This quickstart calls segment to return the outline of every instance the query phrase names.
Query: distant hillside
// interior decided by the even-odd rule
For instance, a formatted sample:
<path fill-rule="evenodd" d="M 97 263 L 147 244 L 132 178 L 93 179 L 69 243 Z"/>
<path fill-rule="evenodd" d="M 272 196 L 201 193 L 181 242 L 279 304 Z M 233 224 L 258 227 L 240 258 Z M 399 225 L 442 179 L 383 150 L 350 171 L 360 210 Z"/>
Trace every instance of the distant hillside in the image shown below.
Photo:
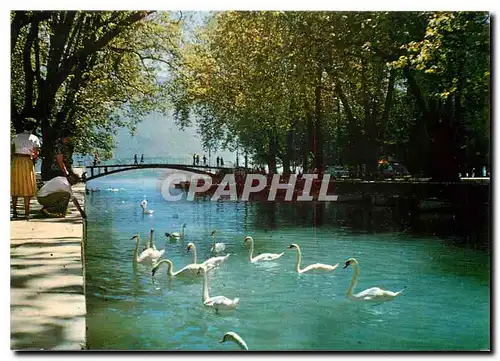
<path fill-rule="evenodd" d="M 134 154 L 140 155 L 144 152 L 145 162 L 147 162 L 148 157 L 157 157 L 175 159 L 186 159 L 186 161 L 191 162 L 193 153 L 199 154 L 201 159 L 205 153 L 208 159 L 208 152 L 203 151 L 201 144 L 200 136 L 197 133 L 196 128 L 192 127 L 181 130 L 174 124 L 174 120 L 170 117 L 165 117 L 156 113 L 148 116 L 138 125 L 136 135 L 131 136 L 127 129 L 122 129 L 118 132 L 116 144 L 116 148 L 114 152 L 114 158 L 120 159 L 133 158 Z M 212 164 L 215 164 L 215 157 L 222 156 L 226 164 L 231 163 L 235 161 L 235 153 L 227 151 L 220 151 L 212 155 Z"/>

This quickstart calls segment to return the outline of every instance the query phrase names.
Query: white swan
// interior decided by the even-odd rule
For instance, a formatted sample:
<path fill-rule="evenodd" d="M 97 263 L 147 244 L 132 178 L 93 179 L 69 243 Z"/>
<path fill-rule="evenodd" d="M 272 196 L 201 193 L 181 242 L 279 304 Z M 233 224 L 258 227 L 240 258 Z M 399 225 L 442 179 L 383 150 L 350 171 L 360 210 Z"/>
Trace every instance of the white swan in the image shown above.
<path fill-rule="evenodd" d="M 171 233 L 165 232 L 165 236 L 171 240 L 177 240 L 183 238 L 184 238 L 184 230 L 186 226 L 186 223 L 184 223 L 183 225 L 182 223 L 180 234 L 179 232 L 175 232 Z"/>
<path fill-rule="evenodd" d="M 211 234 L 213 237 L 213 241 L 214 239 L 213 245 L 210 251 L 213 252 L 217 253 L 222 252 L 225 250 L 225 244 L 223 243 L 216 243 L 216 231 L 214 230 Z"/>
<path fill-rule="evenodd" d="M 150 241 L 149 241 L 145 243 L 142 249 L 141 253 L 145 251 L 150 248 Z M 131 237 L 131 240 L 135 238 L 136 237 L 138 237 L 139 243 L 140 245 L 140 236 L 138 235 Z M 137 250 L 138 252 L 140 251 L 138 250 Z"/>
<path fill-rule="evenodd" d="M 296 271 L 300 274 L 310 271 L 314 270 L 321 271 L 331 271 L 335 270 L 338 266 L 339 265 L 338 263 L 334 265 L 330 265 L 318 263 L 309 265 L 303 269 L 300 268 L 301 258 L 302 256 L 300 248 L 297 244 L 292 244 L 288 247 L 291 249 L 296 249 L 297 251 L 297 256 Z"/>
<path fill-rule="evenodd" d="M 154 277 L 154 275 L 163 263 L 167 263 L 168 268 L 167 273 L 170 277 L 181 276 L 197 276 L 198 274 L 198 270 L 200 267 L 200 265 L 194 264 L 190 264 L 179 270 L 175 272 L 173 270 L 173 265 L 172 261 L 168 259 L 164 259 L 164 260 L 159 261 L 156 265 L 152 270 L 152 274 Z"/>
<path fill-rule="evenodd" d="M 250 243 L 249 260 L 252 263 L 260 261 L 272 261 L 277 259 L 281 257 L 284 253 L 285 252 L 279 253 L 281 254 L 265 253 L 259 254 L 258 256 L 254 257 L 253 256 L 254 246 L 254 242 L 252 237 L 248 236 L 244 239 L 244 244 Z"/>
<path fill-rule="evenodd" d="M 248 351 L 248 347 L 246 343 L 237 333 L 233 332 L 228 332 L 226 333 L 225 333 L 221 341 L 219 341 L 219 343 L 223 343 L 227 341 L 232 341 L 239 345 L 242 350 Z"/>
<path fill-rule="evenodd" d="M 232 310 L 236 309 L 239 303 L 239 298 L 230 299 L 224 296 L 220 296 L 210 297 L 209 293 L 208 282 L 207 269 L 204 267 L 199 267 L 198 273 L 203 273 L 204 277 L 203 291 L 202 298 L 203 303 L 205 306 L 214 308 L 217 312 L 220 310 Z"/>
<path fill-rule="evenodd" d="M 134 253 L 134 259 L 133 257 L 134 262 L 140 263 L 155 264 L 160 257 L 162 256 L 165 251 L 165 249 L 161 250 L 156 250 L 150 247 L 146 249 L 139 255 L 138 252 L 139 252 L 140 236 L 139 234 L 132 236 L 131 240 L 133 239 L 137 239 L 136 246 Z"/>
<path fill-rule="evenodd" d="M 147 244 L 143 247 L 143 251 L 147 250 L 149 248 L 153 248 L 151 249 L 156 250 L 156 246 L 155 246 L 153 238 L 154 234 L 154 229 L 151 229 L 150 232 L 150 236 L 148 244 Z"/>
<path fill-rule="evenodd" d="M 148 205 L 148 203 L 146 199 L 144 199 L 141 203 L 142 213 L 145 214 L 153 214 L 154 212 L 154 210 L 151 210 L 147 209 Z"/>
<path fill-rule="evenodd" d="M 400 291 L 396 292 L 384 290 L 377 287 L 373 287 L 353 295 L 353 290 L 357 283 L 359 275 L 359 264 L 355 258 L 349 258 L 345 264 L 344 269 L 348 267 L 349 265 L 353 265 L 354 269 L 354 273 L 349 287 L 346 293 L 347 298 L 352 301 L 365 302 L 372 302 L 379 303 L 384 302 L 391 301 L 402 293 L 406 287 L 405 287 Z"/>
<path fill-rule="evenodd" d="M 227 260 L 230 255 L 231 254 L 226 254 L 228 255 L 222 256 L 212 257 L 201 263 L 200 265 L 205 267 L 207 270 L 211 269 L 215 267 L 226 260 Z M 197 264 L 197 252 L 195 244 L 190 242 L 187 246 L 187 252 L 189 252 L 192 248 L 193 252 L 193 259 L 192 264 Z"/>

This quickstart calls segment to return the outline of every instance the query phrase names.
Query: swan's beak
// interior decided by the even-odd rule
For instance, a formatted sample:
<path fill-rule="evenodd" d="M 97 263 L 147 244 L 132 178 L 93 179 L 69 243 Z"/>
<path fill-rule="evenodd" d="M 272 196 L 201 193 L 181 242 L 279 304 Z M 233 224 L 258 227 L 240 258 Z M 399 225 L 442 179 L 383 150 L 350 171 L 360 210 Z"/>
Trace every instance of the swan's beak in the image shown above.
<path fill-rule="evenodd" d="M 224 339 L 223 339 L 218 342 L 220 343 L 224 343 Z"/>
<path fill-rule="evenodd" d="M 170 234 L 169 233 L 165 233 L 166 238 L 167 237 L 170 237 Z"/>
<path fill-rule="evenodd" d="M 154 267 L 152 270 L 152 276 L 154 276 L 158 268 L 159 267 Z"/>
<path fill-rule="evenodd" d="M 348 264 L 347 262 L 343 268 L 344 269 L 348 267 L 349 266 L 349 262 Z"/>
<path fill-rule="evenodd" d="M 132 240 L 138 237 L 136 236 L 138 235 L 135 235 L 131 237 L 130 240 Z"/>

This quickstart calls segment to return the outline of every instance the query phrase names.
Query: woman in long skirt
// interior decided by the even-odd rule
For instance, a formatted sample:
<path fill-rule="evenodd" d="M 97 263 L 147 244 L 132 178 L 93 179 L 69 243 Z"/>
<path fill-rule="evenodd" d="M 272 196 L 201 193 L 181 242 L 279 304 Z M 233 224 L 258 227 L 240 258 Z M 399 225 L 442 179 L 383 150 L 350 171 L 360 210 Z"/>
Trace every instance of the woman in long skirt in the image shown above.
<path fill-rule="evenodd" d="M 35 126 L 35 122 L 27 122 L 25 129 L 22 133 L 17 134 L 13 140 L 13 149 L 11 163 L 11 190 L 13 213 L 14 218 L 18 217 L 17 208 L 18 197 L 23 197 L 25 206 L 25 219 L 29 219 L 30 211 L 30 199 L 36 195 L 37 189 L 34 162 L 37 159 L 40 146 L 40 139 L 31 133 Z"/>

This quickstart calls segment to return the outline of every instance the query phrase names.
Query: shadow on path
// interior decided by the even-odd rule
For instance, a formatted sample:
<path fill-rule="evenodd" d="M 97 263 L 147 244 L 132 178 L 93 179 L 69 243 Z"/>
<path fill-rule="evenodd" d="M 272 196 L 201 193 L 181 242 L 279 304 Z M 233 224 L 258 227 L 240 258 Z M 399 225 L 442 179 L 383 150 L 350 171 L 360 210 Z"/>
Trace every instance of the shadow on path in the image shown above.
<path fill-rule="evenodd" d="M 85 345 L 85 317 L 86 313 L 83 278 L 82 259 L 82 242 L 83 230 L 82 219 L 74 206 L 70 204 L 70 214 L 65 218 L 55 219 L 49 218 L 39 219 L 35 217 L 27 221 L 21 219 L 11 223 L 11 303 L 11 349 L 18 350 L 81 350 Z"/>

